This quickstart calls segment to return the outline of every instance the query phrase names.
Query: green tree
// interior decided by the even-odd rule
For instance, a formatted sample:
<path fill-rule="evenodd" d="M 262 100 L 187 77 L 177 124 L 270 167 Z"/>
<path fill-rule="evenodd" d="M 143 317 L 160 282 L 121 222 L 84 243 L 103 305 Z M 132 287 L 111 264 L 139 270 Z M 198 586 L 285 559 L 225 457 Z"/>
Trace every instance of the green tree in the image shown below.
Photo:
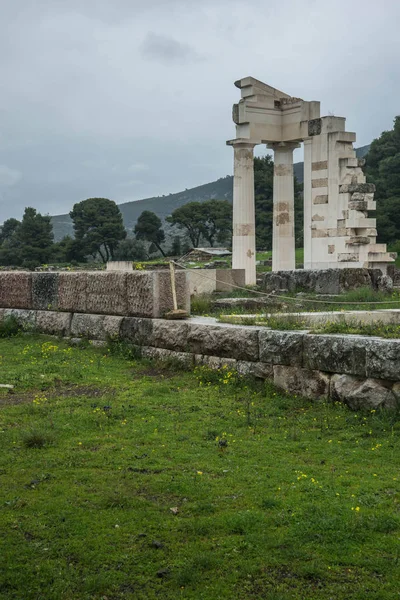
<path fill-rule="evenodd" d="M 223 243 L 232 237 L 232 204 L 225 200 L 212 199 L 204 202 L 201 204 L 201 208 L 204 214 L 204 227 L 202 233 L 203 237 L 207 240 L 211 247 L 213 247 L 215 241 Z"/>
<path fill-rule="evenodd" d="M 13 264 L 18 264 L 32 269 L 40 264 L 47 263 L 51 255 L 53 243 L 53 229 L 50 216 L 44 216 L 38 213 L 34 208 L 26 207 L 24 213 L 22 220 L 8 241 L 9 250 L 14 253 L 15 261 Z"/>
<path fill-rule="evenodd" d="M 148 258 L 146 250 L 144 244 L 137 240 L 132 238 L 127 238 L 120 243 L 115 253 L 114 258 L 115 260 L 128 261 L 143 261 Z"/>
<path fill-rule="evenodd" d="M 106 262 L 113 259 L 116 250 L 120 241 L 126 238 L 126 232 L 123 223 L 122 215 L 118 207 L 114 201 L 104 198 L 91 198 L 75 204 L 72 211 L 70 212 L 70 216 L 73 222 L 76 240 L 81 244 L 85 254 L 90 254 L 94 256 L 98 253 L 101 257 L 102 261 Z"/>
<path fill-rule="evenodd" d="M 170 255 L 173 256 L 178 257 L 176 256 L 181 256 L 182 252 L 182 249 L 181 240 L 180 236 L 174 236 L 170 252 Z"/>
<path fill-rule="evenodd" d="M 161 226 L 162 224 L 160 219 L 153 211 L 143 211 L 139 217 L 135 226 L 134 231 L 137 240 L 144 240 L 154 245 L 156 249 L 160 251 L 164 257 L 165 253 L 161 245 L 165 240 L 165 235 Z"/>
<path fill-rule="evenodd" d="M 5 221 L 1 227 L 0 232 L 0 245 L 7 240 L 9 240 L 12 236 L 17 228 L 20 224 L 20 221 L 14 218 L 10 218 Z"/>
<path fill-rule="evenodd" d="M 82 242 L 67 235 L 62 238 L 59 242 L 53 244 L 51 256 L 51 261 L 57 263 L 79 263 L 86 262 L 85 249 Z"/>
<path fill-rule="evenodd" d="M 204 211 L 200 202 L 190 202 L 174 210 L 171 215 L 166 218 L 166 221 L 185 231 L 192 243 L 193 247 L 198 247 L 205 227 L 205 216 Z"/>
<path fill-rule="evenodd" d="M 377 203 L 377 225 L 379 241 L 393 244 L 400 239 L 400 115 L 394 119 L 394 125 L 392 130 L 383 132 L 380 137 L 373 141 L 366 157 L 366 165 L 365 170 L 367 177 L 367 181 L 374 183 L 376 187 L 375 199 Z"/>

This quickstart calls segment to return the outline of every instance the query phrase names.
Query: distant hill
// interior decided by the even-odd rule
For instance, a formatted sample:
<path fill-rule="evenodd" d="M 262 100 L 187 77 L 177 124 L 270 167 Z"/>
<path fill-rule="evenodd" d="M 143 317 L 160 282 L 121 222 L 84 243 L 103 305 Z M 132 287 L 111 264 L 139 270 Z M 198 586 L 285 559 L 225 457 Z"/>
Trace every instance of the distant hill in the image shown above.
<path fill-rule="evenodd" d="M 233 176 L 226 176 L 215 181 L 180 192 L 165 196 L 149 198 L 137 201 L 133 201 L 119 205 L 123 218 L 125 226 L 128 232 L 132 231 L 140 214 L 145 210 L 149 210 L 154 212 L 163 220 L 177 208 L 189 202 L 197 201 L 200 202 L 216 198 L 232 201 L 233 193 Z M 57 241 L 66 235 L 73 235 L 73 229 L 71 220 L 68 214 L 52 216 L 55 241 Z M 299 182 L 303 183 L 303 162 L 294 164 L 294 174 Z M 371 146 L 367 145 L 356 149 L 356 153 L 357 157 L 364 157 Z M 166 224 L 166 231 L 167 237 L 170 232 L 170 227 Z M 175 227 L 172 231 L 176 234 L 178 232 Z"/>

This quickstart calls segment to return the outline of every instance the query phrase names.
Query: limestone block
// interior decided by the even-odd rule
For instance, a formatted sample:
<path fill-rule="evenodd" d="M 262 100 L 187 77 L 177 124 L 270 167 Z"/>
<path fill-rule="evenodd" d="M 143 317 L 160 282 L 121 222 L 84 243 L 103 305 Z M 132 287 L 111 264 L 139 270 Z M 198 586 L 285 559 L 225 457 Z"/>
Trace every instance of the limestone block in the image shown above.
<path fill-rule="evenodd" d="M 367 211 L 368 209 L 368 202 L 365 200 L 352 200 L 349 204 L 349 208 L 350 210 L 363 211 Z M 353 194 L 353 198 L 355 195 L 357 194 Z"/>
<path fill-rule="evenodd" d="M 86 314 L 81 314 L 77 313 L 73 315 L 71 325 L 71 335 L 85 337 L 89 339 L 96 339 L 105 340 L 109 337 L 115 338 L 119 336 L 120 327 L 123 320 L 122 317 L 106 315 Z"/>
<path fill-rule="evenodd" d="M 36 327 L 36 311 L 32 310 L 16 309 L 4 309 L 4 318 L 13 317 L 22 328 L 23 330 L 30 331 L 34 330 Z"/>
<path fill-rule="evenodd" d="M 0 273 L 0 307 L 8 308 L 32 309 L 32 273 L 28 272 L 19 272 L 5 271 Z"/>
<path fill-rule="evenodd" d="M 36 272 L 32 274 L 32 308 L 38 310 L 56 310 L 58 307 L 58 273 L 52 272 Z"/>
<path fill-rule="evenodd" d="M 232 358 L 249 361 L 257 361 L 259 357 L 258 336 L 258 329 L 252 327 L 230 326 L 215 326 L 189 323 L 187 343 L 187 349 L 192 353 Z"/>
<path fill-rule="evenodd" d="M 122 272 L 87 272 L 87 312 L 95 314 L 122 315 L 127 315 L 127 279 L 128 273 Z"/>
<path fill-rule="evenodd" d="M 58 309 L 62 311 L 75 312 L 86 312 L 87 308 L 86 294 L 87 282 L 87 273 L 83 272 L 60 272 L 58 275 Z"/>
<path fill-rule="evenodd" d="M 314 289 L 316 293 L 321 294 L 335 295 L 339 293 L 340 289 L 340 274 L 339 269 L 329 269 L 317 271 L 315 278 L 315 284 Z"/>
<path fill-rule="evenodd" d="M 216 291 L 216 277 L 217 269 L 188 269 L 184 272 L 186 272 L 188 280 L 189 287 L 189 291 L 190 295 L 198 296 L 204 294 L 210 294 Z"/>
<path fill-rule="evenodd" d="M 130 316 L 153 317 L 158 316 L 156 313 L 156 290 L 155 286 L 156 276 L 156 272 L 147 271 L 141 272 L 127 273 L 127 314 Z"/>
<path fill-rule="evenodd" d="M 66 336 L 70 334 L 72 314 L 71 313 L 50 311 L 42 311 L 38 310 L 36 314 L 36 327 L 39 332 L 53 335 Z"/>
<path fill-rule="evenodd" d="M 106 270 L 109 271 L 129 271 L 129 272 L 133 271 L 133 265 L 132 261 L 108 261 L 106 265 Z"/>
<path fill-rule="evenodd" d="M 343 184 L 339 186 L 339 193 L 371 193 L 375 192 L 375 185 L 370 183 L 358 183 L 354 184 Z"/>
<path fill-rule="evenodd" d="M 156 314 L 153 316 L 163 317 L 165 314 L 173 309 L 173 304 L 170 273 L 169 271 L 155 271 L 156 281 L 155 295 L 156 297 Z M 189 286 L 187 280 L 186 273 L 183 271 L 175 271 L 175 282 L 178 308 L 182 309 L 190 313 L 190 301 Z"/>
<path fill-rule="evenodd" d="M 344 292 L 348 290 L 356 289 L 362 287 L 370 287 L 371 281 L 368 269 L 358 268 L 350 268 L 346 269 L 339 269 L 340 279 L 340 293 Z"/>
<path fill-rule="evenodd" d="M 187 349 L 187 342 L 189 326 L 187 322 L 170 320 L 155 319 L 153 322 L 153 327 L 151 339 L 152 339 L 152 344 L 156 347 L 168 349 L 175 351 L 185 352 Z"/>
<path fill-rule="evenodd" d="M 314 198 L 313 203 L 314 205 L 323 204 L 328 204 L 328 195 L 318 195 Z"/>
<path fill-rule="evenodd" d="M 332 400 L 345 402 L 352 410 L 368 409 L 385 408 L 392 409 L 396 408 L 397 403 L 396 398 L 392 391 L 381 381 L 376 379 L 360 379 L 347 375 L 335 374 L 331 380 L 331 396 Z"/>
<path fill-rule="evenodd" d="M 313 179 L 311 183 L 312 183 L 312 188 L 318 188 L 327 187 L 328 185 L 328 178 L 320 178 L 318 179 Z"/>
<path fill-rule="evenodd" d="M 186 367 L 193 367 L 193 355 L 189 353 L 172 351 L 167 349 L 144 346 L 141 349 L 141 353 L 142 357 L 162 361 L 172 361 L 177 362 L 181 364 Z"/>
<path fill-rule="evenodd" d="M 372 338 L 367 346 L 366 367 L 366 372 L 367 376 L 372 378 L 392 380 L 396 381 L 400 379 L 400 339 L 382 339 Z"/>
<path fill-rule="evenodd" d="M 237 370 L 239 375 L 246 376 L 250 376 L 255 377 L 261 379 L 273 379 L 273 365 L 261 362 L 237 361 Z"/>
<path fill-rule="evenodd" d="M 259 343 L 260 361 L 269 364 L 292 365 L 303 366 L 303 342 L 304 334 L 297 332 L 270 330 L 261 329 L 259 333 Z"/>
<path fill-rule="evenodd" d="M 274 384 L 278 387 L 290 393 L 302 396 L 310 399 L 317 400 L 329 398 L 330 375 L 318 371 L 314 371 L 292 366 L 274 365 L 273 369 L 274 373 Z"/>
<path fill-rule="evenodd" d="M 305 334 L 303 342 L 303 347 L 304 367 L 310 370 L 366 376 L 366 349 L 369 343 L 370 338 L 358 336 L 344 335 L 325 335 Z"/>
<path fill-rule="evenodd" d="M 216 269 L 216 291 L 231 291 L 234 289 L 233 285 L 243 287 L 245 286 L 245 269 Z"/>
<path fill-rule="evenodd" d="M 120 329 L 120 338 L 125 341 L 134 344 L 141 346 L 142 345 L 152 345 L 153 341 L 153 334 L 152 336 L 154 320 L 146 318 L 125 317 L 122 321 Z"/>
<path fill-rule="evenodd" d="M 397 406 L 400 406 L 400 382 L 396 382 L 392 387 L 392 392 L 396 398 Z"/>
<path fill-rule="evenodd" d="M 392 293 L 393 289 L 393 281 L 391 277 L 387 275 L 382 275 L 378 280 L 377 284 L 378 290 L 383 292 L 386 293 Z"/>

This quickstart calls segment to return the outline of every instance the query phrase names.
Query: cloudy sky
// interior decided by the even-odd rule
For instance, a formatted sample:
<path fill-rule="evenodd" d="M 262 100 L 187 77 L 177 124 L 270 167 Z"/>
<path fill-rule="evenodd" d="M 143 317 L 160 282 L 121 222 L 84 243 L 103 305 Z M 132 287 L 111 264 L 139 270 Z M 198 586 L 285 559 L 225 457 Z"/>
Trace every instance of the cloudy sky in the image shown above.
<path fill-rule="evenodd" d="M 88 197 L 105 196 L 119 203 L 174 192 L 205 183 L 232 172 L 232 149 L 225 147 L 225 140 L 234 137 L 230 106 L 240 98 L 232 82 L 249 74 L 292 95 L 321 102 L 322 113 L 347 117 L 347 129 L 357 132 L 359 146 L 367 144 L 382 131 L 391 128 L 394 116 L 400 112 L 399 30 L 400 4 L 398 0 L 236 0 L 0 0 L 0 221 L 12 216 L 21 217 L 25 205 L 34 206 L 43 213 L 58 214 L 69 211 L 74 203 Z"/>

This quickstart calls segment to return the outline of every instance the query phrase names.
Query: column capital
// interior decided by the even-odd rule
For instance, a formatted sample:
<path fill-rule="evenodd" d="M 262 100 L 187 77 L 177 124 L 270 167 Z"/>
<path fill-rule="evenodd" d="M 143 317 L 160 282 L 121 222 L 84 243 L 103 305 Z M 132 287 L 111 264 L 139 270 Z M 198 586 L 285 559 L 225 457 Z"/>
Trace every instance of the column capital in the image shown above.
<path fill-rule="evenodd" d="M 288 151 L 292 151 L 300 147 L 300 143 L 296 142 L 273 142 L 267 144 L 266 147 L 275 151 L 279 150 L 283 151 L 287 150 Z"/>
<path fill-rule="evenodd" d="M 244 138 L 238 138 L 231 140 L 227 140 L 226 145 L 234 147 L 253 149 L 255 146 L 261 144 L 261 140 L 252 140 Z"/>

